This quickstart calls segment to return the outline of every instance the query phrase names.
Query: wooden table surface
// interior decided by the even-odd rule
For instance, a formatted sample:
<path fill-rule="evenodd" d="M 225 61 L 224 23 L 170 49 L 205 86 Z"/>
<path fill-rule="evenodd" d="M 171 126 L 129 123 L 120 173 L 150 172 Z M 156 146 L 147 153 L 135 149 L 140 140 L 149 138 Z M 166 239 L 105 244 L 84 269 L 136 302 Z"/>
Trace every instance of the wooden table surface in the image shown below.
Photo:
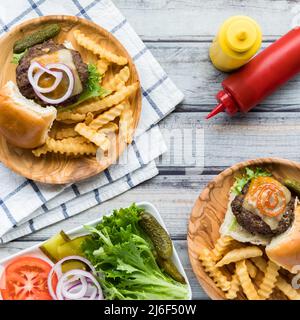
<path fill-rule="evenodd" d="M 204 167 L 199 166 L 186 168 L 181 149 L 188 150 L 190 141 L 185 141 L 185 147 L 177 148 L 176 131 L 180 135 L 180 130 L 176 130 L 170 146 L 172 162 L 170 165 L 170 154 L 165 155 L 157 162 L 161 173 L 153 179 L 116 198 L 67 220 L 42 230 L 36 233 L 0 247 L 0 258 L 19 251 L 47 238 L 62 229 L 68 230 L 96 218 L 100 212 L 107 212 L 116 207 L 126 206 L 133 202 L 150 201 L 158 208 L 167 225 L 191 283 L 194 299 L 208 299 L 195 278 L 188 260 L 186 240 L 187 224 L 191 209 L 198 194 L 213 177 L 225 168 L 237 162 L 251 158 L 276 156 L 296 160 L 300 160 L 300 124 L 298 124 L 298 113 L 300 109 L 300 76 L 294 79 L 280 90 L 265 101 L 252 112 L 244 116 L 239 115 L 231 119 L 223 114 L 208 122 L 204 120 L 205 114 L 215 106 L 215 95 L 218 91 L 224 75 L 214 69 L 208 60 L 208 48 L 221 23 L 228 17 L 238 14 L 249 15 L 260 23 L 263 33 L 264 47 L 288 31 L 297 19 L 300 25 L 300 5 L 297 1 L 275 0 L 228 1 L 220 0 L 113 0 L 117 5 L 179 88 L 185 93 L 185 101 L 160 124 L 163 129 L 197 127 L 200 133 L 204 130 L 204 136 L 200 134 L 198 148 L 204 148 L 204 158 L 199 161 Z"/>

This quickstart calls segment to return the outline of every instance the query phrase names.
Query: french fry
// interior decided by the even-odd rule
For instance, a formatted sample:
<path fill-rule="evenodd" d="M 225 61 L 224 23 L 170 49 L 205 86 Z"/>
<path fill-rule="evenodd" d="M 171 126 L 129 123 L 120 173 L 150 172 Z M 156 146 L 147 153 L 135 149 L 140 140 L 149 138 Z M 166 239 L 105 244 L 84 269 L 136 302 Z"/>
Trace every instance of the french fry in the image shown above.
<path fill-rule="evenodd" d="M 217 261 L 222 257 L 224 253 L 234 240 L 232 237 L 228 236 L 221 236 L 217 241 L 213 250 L 212 251 L 215 261 Z"/>
<path fill-rule="evenodd" d="M 120 116 L 119 127 L 120 127 L 119 132 L 120 130 L 120 135 L 124 138 L 125 142 L 129 144 L 132 142 L 134 129 L 133 120 L 133 114 L 130 108 L 130 104 L 128 103 L 126 103 L 125 108 L 122 112 Z"/>
<path fill-rule="evenodd" d="M 70 111 L 62 111 L 64 112 L 59 112 L 57 115 L 56 120 L 62 122 L 68 121 L 75 122 L 79 122 L 84 121 L 86 116 L 85 114 L 75 113 L 74 113 Z"/>
<path fill-rule="evenodd" d="M 124 68 L 120 70 L 120 72 L 113 76 L 113 78 L 109 80 L 109 82 L 105 85 L 105 89 L 112 91 L 112 92 L 120 90 L 125 85 L 128 80 L 130 76 L 130 71 L 128 67 L 126 65 Z"/>
<path fill-rule="evenodd" d="M 106 97 L 102 99 L 96 100 L 93 102 L 77 108 L 76 112 L 80 114 L 85 114 L 89 112 L 98 112 L 109 108 L 120 103 L 128 97 L 138 89 L 138 82 L 135 83 L 131 85 L 122 87 L 119 91 L 117 91 L 113 94 Z"/>
<path fill-rule="evenodd" d="M 89 127 L 95 130 L 97 130 L 121 115 L 121 114 L 125 107 L 125 103 L 124 105 L 123 103 L 116 106 L 101 114 L 90 123 Z"/>
<path fill-rule="evenodd" d="M 276 282 L 275 285 L 278 289 L 288 297 L 288 299 L 293 300 L 300 300 L 300 295 L 297 291 L 296 289 L 295 289 L 281 277 L 279 275 L 279 277 Z"/>
<path fill-rule="evenodd" d="M 236 298 L 240 287 L 240 282 L 237 274 L 235 273 L 232 277 L 232 279 L 230 283 L 230 288 L 226 294 L 225 295 L 226 299 L 232 300 Z"/>
<path fill-rule="evenodd" d="M 103 77 L 106 72 L 107 71 L 110 64 L 110 62 L 105 59 L 99 59 L 97 62 L 96 67 L 97 65 L 97 70 L 102 77 Z"/>
<path fill-rule="evenodd" d="M 257 273 L 257 271 L 258 271 L 256 267 L 251 261 L 252 260 L 247 259 L 246 261 L 245 259 L 246 263 L 247 269 L 250 277 L 253 279 L 256 277 Z"/>
<path fill-rule="evenodd" d="M 108 50 L 104 48 L 95 41 L 84 34 L 79 30 L 75 30 L 73 33 L 75 39 L 78 44 L 88 50 L 106 60 L 119 65 L 126 65 L 128 62 L 127 58 L 114 54 Z"/>
<path fill-rule="evenodd" d="M 107 124 L 98 130 L 97 132 L 100 133 L 107 135 L 108 135 L 117 131 L 118 129 L 118 125 L 116 123 L 112 122 L 111 122 Z"/>
<path fill-rule="evenodd" d="M 202 263 L 204 269 L 209 275 L 215 283 L 217 287 L 224 291 L 228 291 L 230 288 L 230 283 L 227 279 L 225 275 L 223 275 L 221 271 L 217 268 L 213 259 L 213 256 L 211 252 L 206 248 L 202 248 L 204 249 L 200 250 L 199 259 Z"/>
<path fill-rule="evenodd" d="M 79 136 L 79 135 L 74 129 L 74 127 L 70 128 L 62 128 L 58 130 L 57 131 L 54 136 L 51 136 L 51 137 L 56 139 L 57 140 L 61 140 L 67 138 Z"/>
<path fill-rule="evenodd" d="M 264 273 L 265 273 L 267 267 L 267 263 L 263 257 L 255 257 L 251 259 L 253 262 L 258 268 L 258 269 Z"/>
<path fill-rule="evenodd" d="M 74 140 L 69 140 L 74 138 L 69 138 L 61 140 L 55 140 L 51 138 L 49 138 L 44 146 L 41 147 L 32 151 L 34 155 L 38 157 L 48 152 L 52 152 L 57 153 L 64 154 L 68 156 L 87 155 L 95 155 L 97 151 L 97 147 L 93 144 L 89 143 L 74 143 Z"/>
<path fill-rule="evenodd" d="M 32 151 L 33 155 L 37 157 L 41 157 L 41 156 L 46 154 L 51 151 L 49 149 L 47 145 L 47 144 L 45 144 L 33 150 Z"/>
<path fill-rule="evenodd" d="M 89 112 L 88 112 L 85 119 L 85 124 L 88 125 L 93 121 L 94 117 L 93 113 Z"/>
<path fill-rule="evenodd" d="M 104 151 L 108 150 L 110 146 L 110 142 L 106 135 L 102 133 L 99 133 L 95 130 L 87 126 L 83 123 L 80 123 L 75 126 L 75 131 L 79 133 L 81 135 L 95 144 L 99 147 Z"/>
<path fill-rule="evenodd" d="M 265 274 L 261 284 L 260 285 L 258 292 L 259 296 L 263 298 L 264 299 L 268 299 L 272 292 L 275 286 L 276 280 L 278 276 L 280 267 L 271 261 L 269 260 L 267 264 L 267 266 L 265 270 Z"/>
<path fill-rule="evenodd" d="M 262 250 L 255 246 L 248 246 L 248 247 L 237 249 L 232 250 L 227 253 L 215 266 L 220 267 L 230 263 L 239 261 L 255 257 L 262 256 L 263 253 Z"/>
<path fill-rule="evenodd" d="M 253 284 L 249 275 L 245 261 L 246 260 L 244 260 L 236 262 L 236 272 L 238 276 L 240 283 L 245 294 L 249 300 L 260 300 L 260 298 Z"/>
<path fill-rule="evenodd" d="M 279 275 L 275 284 L 275 286 L 291 300 L 300 300 L 300 295 L 297 290 L 292 287 L 283 277 Z M 256 258 L 251 259 L 258 268 L 264 273 L 266 272 L 267 267 L 267 263 L 264 258 L 260 257 L 256 257 Z"/>

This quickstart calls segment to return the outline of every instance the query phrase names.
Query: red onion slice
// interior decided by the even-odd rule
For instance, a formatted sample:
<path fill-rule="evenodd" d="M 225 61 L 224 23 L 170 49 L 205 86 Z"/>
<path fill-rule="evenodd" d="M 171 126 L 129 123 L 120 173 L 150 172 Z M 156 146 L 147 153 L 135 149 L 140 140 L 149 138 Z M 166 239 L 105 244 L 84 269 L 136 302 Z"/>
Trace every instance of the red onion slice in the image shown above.
<path fill-rule="evenodd" d="M 53 85 L 47 88 L 42 87 L 38 85 L 40 78 L 44 73 L 47 73 L 53 75 L 52 72 L 42 70 L 41 68 L 34 76 L 33 79 L 35 84 L 34 89 L 38 90 L 41 93 L 50 93 L 56 89 L 61 82 L 63 77 L 63 76 L 62 72 L 56 72 L 60 75 L 56 76 Z"/>
<path fill-rule="evenodd" d="M 61 277 L 58 282 L 56 291 L 58 300 L 63 300 L 68 299 L 79 300 L 88 297 L 90 300 L 95 299 L 98 293 L 98 300 L 103 300 L 103 294 L 100 286 L 98 282 L 89 272 L 82 270 L 70 270 Z M 72 293 L 68 290 L 67 286 L 70 282 L 69 277 L 77 277 L 81 281 L 82 287 L 78 292 Z M 92 291 L 88 296 L 88 290 L 90 286 Z M 87 282 L 87 279 L 91 280 L 91 284 Z"/>
<path fill-rule="evenodd" d="M 29 81 L 33 88 L 41 93 L 49 93 L 56 89 L 60 83 L 63 77 L 63 73 L 61 72 L 53 71 L 49 69 L 44 67 L 40 64 L 37 62 L 32 62 L 28 70 L 28 77 Z M 45 73 L 47 73 L 55 77 L 55 81 L 53 85 L 51 87 L 45 88 L 39 86 L 38 84 L 40 77 Z M 39 69 L 38 70 L 34 76 L 33 77 L 33 73 L 35 69 Z"/>
<path fill-rule="evenodd" d="M 45 102 L 51 105 L 56 105 L 61 103 L 67 100 L 72 94 L 74 88 L 75 82 L 74 76 L 72 71 L 67 65 L 59 63 L 56 63 L 48 64 L 44 67 L 39 64 L 40 63 L 34 62 L 33 62 L 30 67 L 28 71 L 28 78 L 34 90 L 34 91 L 39 98 Z M 62 78 L 64 73 L 60 72 L 53 71 L 50 69 L 57 69 L 63 71 L 67 75 L 69 82 L 68 88 L 63 96 L 57 99 L 53 99 L 45 96 L 43 93 L 50 93 L 51 91 L 47 92 L 42 92 L 44 89 L 43 87 L 41 92 L 40 87 L 38 86 L 33 76 L 33 72 L 35 68 L 38 68 L 56 77 L 57 79 L 57 73 L 60 73 Z M 56 87 L 54 90 L 56 89 L 60 82 L 59 82 Z M 56 76 L 52 74 L 55 72 Z M 39 77 L 41 76 L 40 74 Z"/>
<path fill-rule="evenodd" d="M 52 268 L 48 276 L 48 288 L 50 294 L 54 300 L 93 300 L 95 299 L 100 300 L 104 299 L 102 290 L 96 278 L 91 274 L 97 275 L 97 272 L 89 260 L 79 256 L 69 256 L 64 258 L 55 264 Z M 63 263 L 70 260 L 77 260 L 82 262 L 86 264 L 91 270 L 91 272 L 75 269 L 62 274 L 61 267 Z M 58 276 L 59 279 L 55 292 L 52 285 L 52 277 L 55 272 Z"/>

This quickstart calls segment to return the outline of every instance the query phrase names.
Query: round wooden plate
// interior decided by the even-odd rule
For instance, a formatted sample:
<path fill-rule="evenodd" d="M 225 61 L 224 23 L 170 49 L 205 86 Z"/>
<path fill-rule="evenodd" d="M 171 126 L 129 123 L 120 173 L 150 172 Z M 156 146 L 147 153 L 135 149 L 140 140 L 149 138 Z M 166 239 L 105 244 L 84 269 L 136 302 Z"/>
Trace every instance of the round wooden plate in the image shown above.
<path fill-rule="evenodd" d="M 206 273 L 198 259 L 199 249 L 205 247 L 209 249 L 213 248 L 216 241 L 220 237 L 219 229 L 223 221 L 227 208 L 229 197 L 229 192 L 234 182 L 234 177 L 241 173 L 245 167 L 256 166 L 265 168 L 271 172 L 275 178 L 291 178 L 300 181 L 300 164 L 288 160 L 277 158 L 260 158 L 239 163 L 227 169 L 218 175 L 214 180 L 210 182 L 197 199 L 192 211 L 190 218 L 188 230 L 188 247 L 190 262 L 200 284 L 210 298 L 217 300 L 224 300 L 225 296 L 223 292 L 216 287 L 214 283 Z M 239 294 L 238 299 L 242 300 L 246 299 L 245 295 Z"/>
<path fill-rule="evenodd" d="M 4 138 L 0 135 L 0 160 L 3 164 L 17 173 L 27 178 L 45 183 L 59 184 L 70 183 L 82 180 L 95 175 L 101 172 L 116 161 L 125 148 L 125 143 L 121 144 L 112 155 L 100 164 L 95 157 L 90 157 L 70 158 L 54 154 L 48 154 L 44 157 L 40 158 L 36 158 L 29 150 L 20 149 L 8 144 Z M 12 80 L 15 82 L 15 73 L 16 65 L 11 63 L 12 57 L 12 49 L 15 41 L 49 23 L 58 23 L 62 28 L 61 32 L 54 40 L 62 44 L 66 40 L 71 41 L 75 48 L 81 53 L 82 57 L 85 62 L 96 62 L 96 57 L 91 53 L 81 47 L 77 46 L 72 34 L 74 30 L 79 29 L 92 38 L 96 40 L 104 47 L 115 53 L 126 57 L 129 61 L 128 65 L 130 69 L 131 74 L 128 85 L 140 80 L 134 64 L 131 58 L 125 49 L 113 35 L 99 26 L 87 20 L 72 16 L 56 16 L 47 16 L 26 21 L 13 29 L 0 39 L 0 63 L 1 67 L 0 76 L 0 86 L 3 86 L 7 81 Z M 134 121 L 134 128 L 137 127 L 141 111 L 141 90 L 139 89 L 129 100 L 133 111 Z M 111 66 L 105 77 L 108 81 L 116 71 L 117 66 Z"/>

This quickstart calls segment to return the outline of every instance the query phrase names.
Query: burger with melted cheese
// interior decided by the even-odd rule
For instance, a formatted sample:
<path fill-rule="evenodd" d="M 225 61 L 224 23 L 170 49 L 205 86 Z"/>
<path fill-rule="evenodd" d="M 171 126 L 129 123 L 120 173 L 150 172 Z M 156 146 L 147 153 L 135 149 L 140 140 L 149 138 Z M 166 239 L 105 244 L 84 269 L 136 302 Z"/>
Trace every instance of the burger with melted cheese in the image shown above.
<path fill-rule="evenodd" d="M 265 172 L 261 175 L 256 173 L 251 177 L 242 178 L 245 183 L 240 190 L 233 188 L 230 194 L 230 199 L 224 221 L 220 229 L 221 235 L 228 235 L 241 242 L 249 242 L 258 245 L 262 245 L 266 246 L 266 253 L 271 260 L 291 272 L 296 272 L 295 267 L 300 265 L 300 208 L 297 197 L 293 190 L 288 188 L 275 178 Z"/>

